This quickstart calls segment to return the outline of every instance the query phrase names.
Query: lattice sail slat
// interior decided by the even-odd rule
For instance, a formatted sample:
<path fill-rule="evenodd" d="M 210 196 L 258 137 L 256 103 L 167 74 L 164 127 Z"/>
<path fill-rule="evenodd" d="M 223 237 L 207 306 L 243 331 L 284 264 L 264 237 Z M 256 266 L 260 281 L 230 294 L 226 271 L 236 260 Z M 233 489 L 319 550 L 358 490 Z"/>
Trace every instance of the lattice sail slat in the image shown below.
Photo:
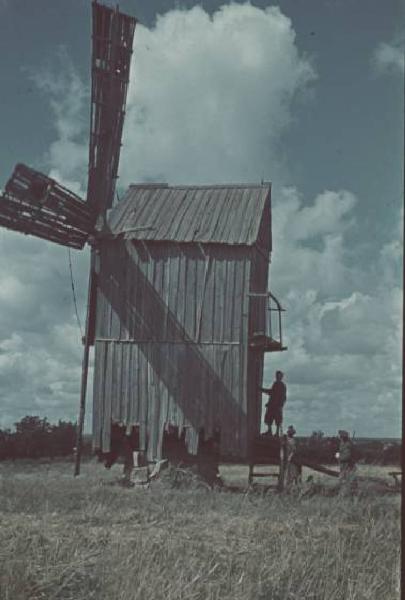
<path fill-rule="evenodd" d="M 6 185 L 4 194 L 0 196 L 0 225 L 13 230 L 32 235 L 66 246 L 82 249 L 93 229 L 94 223 L 94 215 L 87 204 L 78 196 L 58 183 L 53 179 L 22 164 L 18 164 L 15 168 L 12 176 Z"/>
<path fill-rule="evenodd" d="M 89 159 L 88 203 L 98 215 L 103 215 L 113 202 L 119 162 L 120 151 L 131 59 L 133 38 L 137 19 L 93 1 L 92 75 L 91 112 Z"/>

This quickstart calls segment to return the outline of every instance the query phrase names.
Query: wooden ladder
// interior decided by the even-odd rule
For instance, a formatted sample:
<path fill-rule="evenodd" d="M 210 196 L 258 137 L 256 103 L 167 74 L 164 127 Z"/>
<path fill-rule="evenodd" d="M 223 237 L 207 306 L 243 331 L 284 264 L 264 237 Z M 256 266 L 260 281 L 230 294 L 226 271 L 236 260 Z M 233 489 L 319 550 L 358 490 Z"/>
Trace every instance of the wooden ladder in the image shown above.
<path fill-rule="evenodd" d="M 248 481 L 249 485 L 253 484 L 255 478 L 260 478 L 267 477 L 278 478 L 277 486 L 280 491 L 284 489 L 284 479 L 287 461 L 286 450 L 286 445 L 284 437 L 281 434 L 280 439 L 280 459 L 279 463 L 269 462 L 263 457 L 263 460 L 257 461 L 252 460 L 249 464 L 249 468 Z M 258 466 L 268 467 L 273 466 L 278 466 L 278 472 L 256 472 L 254 468 Z"/>
<path fill-rule="evenodd" d="M 276 478 L 280 481 L 280 471 L 278 472 L 259 472 L 255 471 L 255 467 L 260 466 L 278 466 L 276 465 L 265 465 L 261 463 L 257 464 L 251 463 L 249 465 L 249 469 L 248 480 L 249 486 L 253 484 L 255 478 L 271 477 Z"/>

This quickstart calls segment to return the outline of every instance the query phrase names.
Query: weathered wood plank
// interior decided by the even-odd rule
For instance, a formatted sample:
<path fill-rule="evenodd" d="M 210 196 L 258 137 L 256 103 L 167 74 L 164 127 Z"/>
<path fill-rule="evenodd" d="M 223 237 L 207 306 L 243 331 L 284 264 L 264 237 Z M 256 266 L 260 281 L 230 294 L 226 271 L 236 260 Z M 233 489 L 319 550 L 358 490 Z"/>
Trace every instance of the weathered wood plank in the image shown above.
<path fill-rule="evenodd" d="M 196 296 L 197 280 L 196 266 L 197 252 L 195 248 L 192 246 L 187 248 L 183 251 L 186 257 L 185 292 L 185 303 L 184 320 L 185 338 L 189 340 L 195 339 L 196 313 L 196 304 L 197 300 Z"/>
<path fill-rule="evenodd" d="M 240 385 L 240 391 L 243 402 L 243 411 L 246 415 L 246 421 L 248 445 L 252 439 L 251 419 L 249 403 L 249 394 L 250 390 L 248 377 L 249 351 L 248 343 L 249 339 L 248 333 L 249 317 L 249 298 L 248 293 L 250 282 L 250 261 L 248 257 L 243 260 L 242 278 L 241 291 L 242 290 L 240 320 L 240 333 L 239 338 L 241 342 L 241 355 L 240 372 L 241 376 Z"/>
<path fill-rule="evenodd" d="M 213 338 L 215 341 L 222 342 L 221 336 L 222 332 L 221 329 L 223 317 L 224 303 L 224 262 L 223 253 L 217 250 L 217 257 L 215 261 L 215 301 L 214 308 L 213 331 Z"/>
<path fill-rule="evenodd" d="M 141 424 L 144 423 L 146 428 L 148 408 L 148 382 L 147 375 L 148 377 L 147 360 L 145 354 L 145 344 L 136 344 L 137 351 L 138 367 L 138 389 L 139 393 L 138 408 L 138 419 Z"/>
<path fill-rule="evenodd" d="M 180 252 L 178 245 L 172 245 L 168 251 L 169 253 L 169 260 L 168 269 L 169 273 L 167 278 L 168 296 L 168 302 L 167 300 L 168 309 L 165 316 L 166 318 L 165 327 L 166 335 L 165 339 L 169 341 L 173 341 L 179 338 L 177 327 L 175 326 L 178 301 L 178 295 L 183 292 L 180 289 L 179 274 Z"/>
<path fill-rule="evenodd" d="M 212 342 L 213 338 L 213 318 L 215 307 L 214 302 L 215 288 L 215 284 L 214 280 L 215 276 L 215 260 L 212 249 L 208 248 L 205 248 L 207 258 L 204 285 L 203 297 L 201 313 L 200 333 L 199 340 L 201 342 Z"/>
<path fill-rule="evenodd" d="M 236 303 L 235 284 L 235 260 L 229 255 L 226 264 L 225 293 L 225 298 L 223 330 L 223 341 L 227 343 L 233 340 L 232 320 L 233 316 L 235 301 Z"/>
<path fill-rule="evenodd" d="M 187 192 L 187 201 L 184 201 L 182 207 L 179 209 L 182 213 L 181 217 L 178 221 L 179 225 L 178 230 L 184 232 L 182 237 L 185 243 L 193 240 L 196 221 L 195 218 L 195 212 L 193 204 L 200 194 L 200 190 L 195 188 Z"/>
<path fill-rule="evenodd" d="M 129 344 L 121 344 L 122 348 L 122 367 L 121 390 L 121 396 L 122 400 L 121 405 L 121 417 L 123 422 L 127 425 L 130 423 L 130 412 L 131 404 L 130 399 L 129 390 L 131 375 L 130 355 L 131 345 Z"/>
<path fill-rule="evenodd" d="M 208 425 L 208 429 L 212 434 L 216 428 L 220 425 L 219 420 L 220 410 L 219 401 L 216 393 L 215 392 L 215 383 L 213 375 L 211 371 L 208 371 L 205 384 L 206 388 L 206 392 L 209 399 Z M 214 371 L 215 367 L 215 354 L 216 350 L 215 346 L 211 345 L 203 348 L 205 358 L 209 365 L 211 370 Z"/>
<path fill-rule="evenodd" d="M 129 338 L 129 330 L 130 316 L 129 303 L 131 287 L 131 271 L 129 263 L 129 258 L 126 247 L 125 240 L 120 240 L 120 249 L 121 269 L 120 280 L 118 283 L 118 289 L 120 296 L 120 339 L 124 340 Z"/>
<path fill-rule="evenodd" d="M 159 347 L 159 357 L 160 371 L 157 378 L 157 387 L 159 407 L 159 429 L 158 433 L 157 456 L 159 460 L 162 458 L 162 452 L 163 434 L 168 418 L 168 397 L 166 385 L 168 364 L 167 363 L 167 344 L 161 344 Z"/>
<path fill-rule="evenodd" d="M 102 452 L 108 452 L 110 449 L 111 416 L 112 380 L 113 367 L 114 353 L 114 343 L 106 343 L 106 354 L 107 352 L 104 394 L 104 417 L 103 424 L 102 447 Z"/>
<path fill-rule="evenodd" d="M 162 252 L 162 265 L 163 269 L 162 278 L 162 293 L 163 315 L 163 321 L 162 326 L 161 337 L 162 341 L 167 341 L 168 337 L 167 330 L 168 317 L 169 303 L 170 285 L 171 275 L 172 277 L 171 268 L 171 256 L 165 252 L 163 247 Z"/>
<path fill-rule="evenodd" d="M 158 412 L 156 404 L 155 381 L 154 372 L 150 360 L 147 362 L 148 374 L 148 408 L 147 429 L 148 433 L 147 448 L 147 457 L 149 461 L 154 461 L 156 454 L 156 440 L 158 424 L 157 422 L 158 416 Z M 148 352 L 153 353 L 153 345 L 148 344 Z"/>
<path fill-rule="evenodd" d="M 209 211 L 207 215 L 207 221 L 206 225 L 207 233 L 207 241 L 214 238 L 214 233 L 218 226 L 219 216 L 223 210 L 222 203 L 220 200 L 223 197 L 225 197 L 227 192 L 226 189 L 220 189 L 215 191 L 215 195 L 216 197 L 214 203 L 209 207 Z"/>
<path fill-rule="evenodd" d="M 121 328 L 121 316 L 122 292 L 120 284 L 122 280 L 119 272 L 113 265 L 110 274 L 110 291 L 112 300 L 111 313 L 111 337 L 120 338 Z M 120 261 L 120 257 L 119 246 L 114 246 L 113 254 L 114 258 L 111 257 L 114 266 L 116 261 Z"/>
<path fill-rule="evenodd" d="M 141 317 L 139 323 L 139 338 L 142 340 L 149 339 L 149 332 L 147 328 L 145 316 L 147 314 L 148 310 L 147 304 L 149 300 L 147 287 L 148 283 L 148 270 L 149 256 L 144 244 L 135 244 L 138 251 L 137 255 L 138 281 L 138 286 L 139 313 Z"/>
<path fill-rule="evenodd" d="M 136 421 L 133 414 L 133 391 L 135 380 L 133 369 L 133 357 L 132 359 L 134 345 L 130 343 L 126 344 L 122 344 L 126 346 L 125 355 L 125 363 L 126 379 L 124 389 L 123 391 L 124 401 L 126 405 L 123 412 L 123 416 L 127 425 L 130 424 L 134 425 Z"/>
<path fill-rule="evenodd" d="M 112 335 L 113 329 L 112 325 L 113 319 L 113 309 L 112 305 L 114 300 L 113 271 L 114 265 L 113 258 L 114 254 L 111 250 L 111 243 L 109 243 L 106 248 L 105 256 L 106 260 L 106 279 L 105 283 L 108 300 L 107 307 L 107 329 L 109 337 L 117 337 Z"/>
<path fill-rule="evenodd" d="M 229 312 L 234 301 L 234 298 L 229 294 L 229 290 L 227 289 L 228 271 L 228 257 L 227 253 L 225 249 L 222 250 L 221 273 L 221 287 L 222 287 L 219 298 L 220 325 L 219 326 L 219 339 L 222 343 L 226 340 L 225 333 L 225 329 L 226 313 Z"/>
<path fill-rule="evenodd" d="M 184 339 L 185 309 L 186 297 L 185 298 L 186 290 L 186 279 L 187 257 L 182 248 L 179 244 L 179 273 L 178 290 L 177 303 L 174 314 L 174 320 L 178 323 L 176 337 L 179 341 Z"/>
<path fill-rule="evenodd" d="M 102 394 L 103 374 L 102 370 L 103 360 L 103 349 L 104 345 L 101 343 L 95 343 L 94 370 L 93 399 L 92 429 L 93 437 L 93 450 L 101 448 L 101 432 L 103 401 Z"/>
<path fill-rule="evenodd" d="M 119 343 L 113 342 L 111 345 L 113 360 L 112 358 L 111 373 L 111 393 L 110 397 L 111 411 L 111 416 L 112 420 L 116 422 L 120 422 L 120 399 L 118 394 L 118 390 L 120 373 L 120 347 Z"/>
<path fill-rule="evenodd" d="M 138 344 L 131 344 L 131 385 L 130 390 L 131 412 L 131 423 L 138 423 L 141 421 L 140 414 L 140 407 L 142 399 L 141 380 L 141 358 Z"/>
<path fill-rule="evenodd" d="M 221 214 L 231 214 L 235 209 L 234 190 L 231 188 L 226 188 L 222 191 L 221 189 L 219 201 L 222 206 Z M 223 239 L 227 242 L 225 233 L 228 228 L 227 226 L 228 224 L 226 219 L 220 218 L 215 226 L 214 235 L 216 239 Z"/>
<path fill-rule="evenodd" d="M 140 433 L 140 447 L 142 451 L 146 451 L 147 446 L 148 426 L 149 392 L 149 384 L 148 373 L 149 375 L 148 363 L 146 355 L 147 349 L 147 344 L 141 344 L 137 345 L 139 365 L 139 388 L 140 392 L 139 399 L 139 411 Z"/>
<path fill-rule="evenodd" d="M 164 332 L 166 317 L 166 305 L 165 278 L 165 274 L 167 259 L 165 256 L 163 244 L 159 244 L 155 249 L 155 253 L 156 257 L 155 262 L 156 267 L 154 281 L 154 288 L 159 300 L 159 309 L 156 316 L 157 318 L 155 322 L 156 333 L 155 337 L 160 341 L 164 341 Z"/>
<path fill-rule="evenodd" d="M 199 199 L 199 210 L 196 216 L 195 221 L 198 225 L 194 232 L 194 238 L 202 241 L 209 238 L 208 234 L 210 226 L 210 220 L 206 217 L 212 212 L 215 201 L 208 189 L 202 190 L 201 189 L 202 193 Z"/>

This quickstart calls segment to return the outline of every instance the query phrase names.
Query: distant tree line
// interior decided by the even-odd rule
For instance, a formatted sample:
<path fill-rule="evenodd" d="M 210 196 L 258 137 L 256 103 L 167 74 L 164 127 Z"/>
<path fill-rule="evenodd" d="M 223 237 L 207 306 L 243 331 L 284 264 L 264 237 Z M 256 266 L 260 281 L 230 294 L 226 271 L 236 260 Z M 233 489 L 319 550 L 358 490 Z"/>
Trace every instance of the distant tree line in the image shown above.
<path fill-rule="evenodd" d="M 46 458 L 66 457 L 73 454 L 76 440 L 76 424 L 68 421 L 59 420 L 57 424 L 50 424 L 47 419 L 36 416 L 26 416 L 18 422 L 14 424 L 15 430 L 8 429 L 0 430 L 0 460 L 27 458 L 33 459 Z M 84 445 L 84 454 L 91 453 L 90 445 L 86 442 Z"/>
<path fill-rule="evenodd" d="M 396 442 L 387 442 L 383 440 L 371 440 L 354 439 L 354 449 L 356 461 L 368 464 L 400 464 L 401 460 L 401 444 Z M 339 439 L 336 437 L 326 437 L 322 431 L 314 431 L 308 438 L 298 438 L 298 446 L 301 456 L 318 463 L 325 464 L 331 464 L 336 463 L 335 454 L 339 448 Z"/>
<path fill-rule="evenodd" d="M 76 441 L 76 424 L 69 421 L 59 420 L 57 424 L 50 424 L 47 419 L 36 416 L 27 416 L 15 424 L 15 431 L 8 429 L 0 430 L 0 460 L 25 458 L 32 459 L 66 457 L 73 455 Z M 336 463 L 335 454 L 338 450 L 339 442 L 338 437 L 326 437 L 322 431 L 314 431 L 311 436 L 304 438 L 298 438 L 298 449 L 302 457 L 323 464 L 331 464 Z M 355 443 L 356 459 L 364 463 L 397 464 L 401 463 L 401 443 L 388 443 L 382 440 L 359 440 Z M 91 455 L 91 442 L 85 437 L 82 451 L 83 455 Z"/>

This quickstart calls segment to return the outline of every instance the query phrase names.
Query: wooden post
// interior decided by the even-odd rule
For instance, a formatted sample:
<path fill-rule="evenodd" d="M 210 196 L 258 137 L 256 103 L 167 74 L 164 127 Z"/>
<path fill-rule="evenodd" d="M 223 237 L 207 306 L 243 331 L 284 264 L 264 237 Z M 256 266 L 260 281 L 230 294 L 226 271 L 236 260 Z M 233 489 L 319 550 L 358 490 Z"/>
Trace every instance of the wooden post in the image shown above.
<path fill-rule="evenodd" d="M 80 475 L 80 467 L 82 450 L 83 432 L 88 375 L 89 353 L 90 347 L 93 343 L 95 324 L 96 294 L 97 289 L 95 268 L 96 250 L 92 247 L 91 252 L 87 307 L 84 344 L 84 351 L 82 365 L 81 388 L 79 414 L 77 426 L 76 441 L 76 450 L 74 476 Z"/>
<path fill-rule="evenodd" d="M 248 482 L 249 486 L 252 485 L 253 481 L 254 465 L 254 464 L 250 462 L 249 465 Z"/>

